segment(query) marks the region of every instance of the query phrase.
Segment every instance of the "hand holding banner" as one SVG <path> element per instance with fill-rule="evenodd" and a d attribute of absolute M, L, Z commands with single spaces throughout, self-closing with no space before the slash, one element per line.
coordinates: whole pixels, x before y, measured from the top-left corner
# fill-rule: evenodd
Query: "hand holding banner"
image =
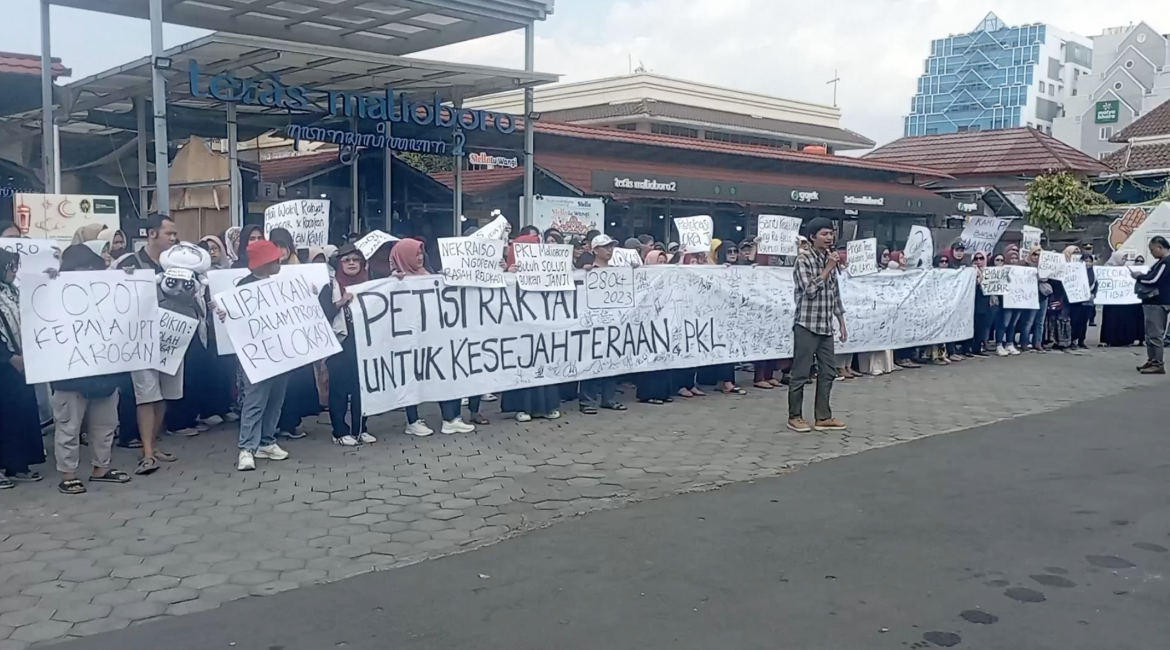
<path fill-rule="evenodd" d="M 292 234 L 296 249 L 325 246 L 328 242 L 330 201 L 319 199 L 286 201 L 269 207 L 265 210 L 264 230 L 266 239 L 274 228 L 284 228 Z"/>
<path fill-rule="evenodd" d="M 1098 292 L 1095 298 L 1095 305 L 1136 305 L 1142 303 L 1134 291 L 1136 282 L 1132 275 L 1133 270 L 1143 273 L 1148 272 L 1148 267 L 1104 266 L 1096 266 L 1094 271 L 1098 286 Z"/>
<path fill-rule="evenodd" d="M 799 251 L 799 232 L 803 222 L 800 218 L 775 215 L 759 215 L 757 229 L 759 238 L 758 253 L 768 255 L 796 256 Z"/>
<path fill-rule="evenodd" d="M 489 288 L 501 288 L 505 286 L 504 272 L 501 266 L 505 242 L 501 240 L 475 237 L 438 238 L 438 245 L 443 268 L 442 273 L 447 286 L 469 286 Z"/>
<path fill-rule="evenodd" d="M 680 248 L 683 253 L 710 253 L 713 235 L 713 221 L 710 216 L 703 215 L 690 217 L 676 217 L 674 221 L 680 240 Z"/>
<path fill-rule="evenodd" d="M 279 273 L 282 278 L 297 277 L 305 277 L 308 283 L 320 287 L 327 285 L 330 281 L 327 265 L 319 263 L 282 266 Z M 235 287 L 238 282 L 249 274 L 248 269 L 224 269 L 208 271 L 208 293 L 214 297 Z M 224 355 L 234 354 L 235 350 L 224 323 L 216 319 L 212 319 L 216 338 L 217 355 Z"/>
<path fill-rule="evenodd" d="M 877 241 L 875 237 L 847 242 L 847 257 L 848 271 L 851 276 L 858 277 L 878 273 L 877 246 Z"/>
<path fill-rule="evenodd" d="M 514 243 L 515 269 L 518 287 L 525 291 L 548 292 L 569 291 L 574 290 L 572 252 L 574 248 L 570 245 Z"/>
<path fill-rule="evenodd" d="M 1002 296 L 1007 294 L 1011 279 L 1010 270 L 1013 267 L 1002 266 L 1004 267 L 988 267 L 983 269 L 981 285 L 984 295 L 991 296 Z"/>

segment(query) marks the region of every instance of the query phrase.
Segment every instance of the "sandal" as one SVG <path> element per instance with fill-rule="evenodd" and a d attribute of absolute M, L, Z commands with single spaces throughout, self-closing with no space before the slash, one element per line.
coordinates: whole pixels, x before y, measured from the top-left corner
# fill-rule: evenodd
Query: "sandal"
<path fill-rule="evenodd" d="M 130 482 L 131 478 L 129 474 L 116 469 L 107 469 L 105 473 L 99 476 L 91 476 L 89 482 L 99 482 L 123 484 Z"/>
<path fill-rule="evenodd" d="M 175 462 L 179 459 L 175 455 L 162 451 L 155 451 L 154 458 L 160 461 L 170 463 Z"/>
<path fill-rule="evenodd" d="M 767 382 L 771 384 L 771 386 L 775 388 L 779 388 L 780 386 L 784 385 L 782 381 L 783 380 L 774 379 L 774 378 L 770 380 Z"/>
<path fill-rule="evenodd" d="M 706 393 L 697 388 L 692 388 L 691 392 L 694 397 L 702 397 L 707 395 Z"/>
<path fill-rule="evenodd" d="M 15 473 L 10 476 L 11 479 L 18 482 L 38 482 L 43 480 L 43 476 L 37 472 L 33 471 L 23 472 Z"/>
<path fill-rule="evenodd" d="M 1 472 L 0 473 L 0 490 L 11 489 L 15 488 L 15 483 Z"/>
<path fill-rule="evenodd" d="M 770 382 L 766 381 L 755 382 L 754 386 L 757 388 L 770 390 L 775 388 Z"/>
<path fill-rule="evenodd" d="M 588 406 L 582 406 L 580 409 L 581 413 L 585 415 L 598 415 L 599 411 L 596 407 Z"/>
<path fill-rule="evenodd" d="M 158 461 L 153 457 L 149 457 L 141 459 L 135 471 L 136 474 L 141 475 L 148 475 L 153 473 L 159 469 Z"/>
<path fill-rule="evenodd" d="M 609 405 L 604 405 L 601 407 L 607 410 L 620 411 L 624 411 L 628 410 L 624 404 L 620 403 L 614 403 Z"/>
<path fill-rule="evenodd" d="M 58 486 L 59 492 L 69 495 L 79 495 L 88 492 L 83 482 L 77 479 L 70 479 L 61 482 Z"/>
<path fill-rule="evenodd" d="M 746 391 L 742 388 L 736 386 L 731 389 L 724 389 L 721 391 L 723 394 L 746 395 Z"/>
<path fill-rule="evenodd" d="M 639 402 L 652 405 L 664 405 L 665 401 L 661 399 L 655 399 L 643 399 L 639 400 Z"/>
<path fill-rule="evenodd" d="M 490 420 L 482 415 L 477 413 L 470 416 L 471 423 L 478 425 L 490 425 Z"/>
<path fill-rule="evenodd" d="M 685 388 L 683 388 L 678 391 L 678 393 L 681 397 L 689 399 L 695 396 L 691 391 Z"/>
<path fill-rule="evenodd" d="M 131 449 L 141 449 L 143 445 L 140 439 L 135 439 L 130 441 L 125 444 L 119 444 L 118 446 L 122 448 Z"/>

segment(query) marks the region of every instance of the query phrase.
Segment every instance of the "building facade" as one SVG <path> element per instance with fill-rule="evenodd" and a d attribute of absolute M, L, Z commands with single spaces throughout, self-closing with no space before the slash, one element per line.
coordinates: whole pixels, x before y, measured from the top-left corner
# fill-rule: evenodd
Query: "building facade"
<path fill-rule="evenodd" d="M 1093 37 L 1093 73 L 1076 78 L 1066 101 L 1064 115 L 1054 122 L 1053 136 L 1099 159 L 1104 159 L 1123 145 L 1109 141 L 1138 119 L 1170 99 L 1170 35 L 1160 34 L 1145 22 L 1134 25 L 1106 29 L 1101 35 Z"/>
<path fill-rule="evenodd" d="M 841 127 L 841 110 L 836 107 L 775 97 L 673 78 L 646 72 L 638 72 L 630 75 L 543 87 L 535 89 L 535 109 L 542 121 L 568 123 L 613 128 L 637 132 L 801 151 L 810 146 L 825 147 L 826 153 L 872 148 L 875 143 L 866 137 Z M 523 114 L 523 94 L 519 91 L 478 98 L 464 103 L 468 107 L 515 114 Z"/>
<path fill-rule="evenodd" d="M 1092 41 L 1044 24 L 1008 26 L 992 12 L 971 32 L 934 40 L 908 114 L 904 121 L 904 136 L 915 136 L 1022 127 L 1031 127 L 1051 135 L 1054 121 L 1061 113 L 1062 106 L 1078 78 L 1090 74 L 1092 61 Z"/>

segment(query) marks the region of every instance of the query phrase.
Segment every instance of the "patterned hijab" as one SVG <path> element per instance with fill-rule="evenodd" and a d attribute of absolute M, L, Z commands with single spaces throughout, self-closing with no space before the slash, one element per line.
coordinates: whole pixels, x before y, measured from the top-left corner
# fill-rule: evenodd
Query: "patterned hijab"
<path fill-rule="evenodd" d="M 19 255 L 0 249 L 0 345 L 4 345 L 11 354 L 22 354 L 21 339 L 21 325 L 19 303 L 19 291 L 14 283 L 7 283 L 7 274 L 10 269 L 16 271 L 19 267 Z"/>

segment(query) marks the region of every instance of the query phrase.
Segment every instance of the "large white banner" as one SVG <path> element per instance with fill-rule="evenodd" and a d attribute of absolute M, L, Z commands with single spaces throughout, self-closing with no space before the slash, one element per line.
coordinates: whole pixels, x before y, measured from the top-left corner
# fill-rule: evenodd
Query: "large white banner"
<path fill-rule="evenodd" d="M 323 313 L 316 289 L 305 275 L 282 274 L 234 288 L 214 296 L 218 309 L 226 313 L 225 326 L 235 348 L 240 365 L 253 384 L 326 358 L 341 350 L 331 325 Z"/>
<path fill-rule="evenodd" d="M 159 344 L 157 287 L 154 274 L 149 271 L 138 271 L 131 275 L 121 271 L 80 271 L 62 273 L 53 279 L 42 273 L 20 275 L 21 293 L 22 336 L 26 381 L 30 384 L 156 368 Z"/>
<path fill-rule="evenodd" d="M 1098 292 L 1094 301 L 1096 305 L 1133 305 L 1141 303 L 1134 290 L 1136 282 L 1131 273 L 1137 271 L 1144 273 L 1148 272 L 1148 267 L 1102 266 L 1096 266 L 1094 271 L 1098 286 Z"/>
<path fill-rule="evenodd" d="M 408 405 L 603 376 L 793 356 L 794 287 L 791 267 L 650 266 L 576 272 L 576 291 L 549 293 L 520 291 L 511 273 L 505 289 L 481 289 L 436 285 L 437 276 L 375 281 L 349 289 L 354 295 L 354 334 L 359 360 L 364 412 L 371 415 Z M 841 285 L 849 332 L 849 343 L 838 346 L 841 353 L 895 349 L 970 339 L 973 334 L 975 271 L 967 269 L 880 273 L 860 278 L 842 278 Z"/>
<path fill-rule="evenodd" d="M 285 277 L 304 277 L 310 284 L 317 286 L 319 290 L 331 282 L 327 265 L 319 264 L 289 265 L 282 266 L 278 276 Z M 234 288 L 238 282 L 249 274 L 248 269 L 224 269 L 209 271 L 207 275 L 209 295 L 214 296 Z M 236 353 L 225 326 L 217 317 L 213 319 L 217 351 L 218 355 L 230 355 Z"/>
<path fill-rule="evenodd" d="M 284 228 L 292 234 L 296 249 L 325 246 L 328 242 L 330 207 L 330 201 L 326 199 L 301 199 L 282 202 L 269 207 L 264 212 L 264 228 L 266 239 L 274 228 Z"/>

